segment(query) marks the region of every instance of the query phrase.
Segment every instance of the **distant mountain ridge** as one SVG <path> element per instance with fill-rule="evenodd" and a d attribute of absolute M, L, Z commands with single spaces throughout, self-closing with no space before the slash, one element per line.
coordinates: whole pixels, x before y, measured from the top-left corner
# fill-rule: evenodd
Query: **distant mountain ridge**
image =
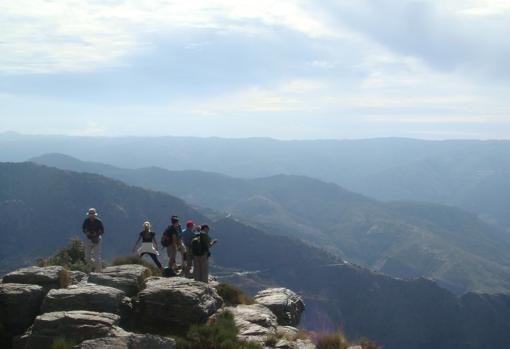
<path fill-rule="evenodd" d="M 481 221 L 474 215 L 455 208 L 424 203 L 401 202 L 383 203 L 346 190 L 334 184 L 300 176 L 280 175 L 256 179 L 240 179 L 214 173 L 195 171 L 170 171 L 159 168 L 123 169 L 97 163 L 87 163 L 65 155 L 49 154 L 32 160 L 47 165 L 65 169 L 96 173 L 122 180 L 130 184 L 174 194 L 192 204 L 232 214 L 265 230 L 302 239 L 364 266 L 398 277 L 415 277 L 424 276 L 434 278 L 450 290 L 461 293 L 471 290 L 490 292 L 510 292 L 510 235 Z"/>
<path fill-rule="evenodd" d="M 109 138 L 105 137 L 35 136 L 12 134 L 0 135 L 0 161 L 25 161 L 32 157 L 65 149 L 67 154 L 89 161 L 97 161 L 127 168 L 155 166 L 173 170 L 185 170 L 192 169 L 216 172 L 237 177 L 250 178 L 265 177 L 280 174 L 303 175 L 335 183 L 350 190 L 383 200 L 425 201 L 456 206 L 479 214 L 489 222 L 498 224 L 510 233 L 510 190 L 506 180 L 510 173 L 510 141 L 487 141 L 467 140 L 433 141 L 399 138 L 390 138 L 355 140 L 324 140 L 282 141 L 265 138 L 237 139 L 179 137 L 156 137 L 152 138 L 132 137 Z"/>
<path fill-rule="evenodd" d="M 239 284 L 259 288 L 265 285 L 280 285 L 292 288 L 304 296 L 310 316 L 302 320 L 309 326 L 322 326 L 326 321 L 335 328 L 342 324 L 348 335 L 353 338 L 363 335 L 373 338 L 388 348 L 399 349 L 409 348 L 422 349 L 471 349 L 487 347 L 508 347 L 510 343 L 510 296 L 469 294 L 458 298 L 427 279 L 401 280 L 371 272 L 365 269 L 342 263 L 323 251 L 306 245 L 296 239 L 266 233 L 231 219 L 223 219 L 212 223 L 212 234 L 221 240 L 213 252 L 215 266 L 230 270 L 259 272 L 236 278 Z M 116 254 L 124 254 L 130 249 L 141 222 L 149 217 L 158 231 L 167 224 L 169 214 L 174 213 L 200 221 L 208 222 L 207 218 L 186 205 L 183 201 L 167 194 L 145 190 L 97 175 L 83 174 L 27 163 L 16 164 L 0 163 L 0 235 L 5 243 L 1 245 L 0 264 L 11 262 L 9 270 L 60 245 L 78 229 L 87 208 L 92 205 L 97 207 L 106 224 L 107 230 L 103 246 L 107 257 Z"/>

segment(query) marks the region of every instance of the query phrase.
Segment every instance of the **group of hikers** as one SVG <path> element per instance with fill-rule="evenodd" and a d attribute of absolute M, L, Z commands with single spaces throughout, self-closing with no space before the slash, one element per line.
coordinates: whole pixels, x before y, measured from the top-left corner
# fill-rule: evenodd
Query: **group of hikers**
<path fill-rule="evenodd" d="M 159 248 L 155 233 L 151 228 L 151 223 L 147 221 L 143 223 L 143 229 L 139 234 L 132 251 L 137 252 L 140 257 L 149 256 L 160 270 L 164 276 L 171 276 L 180 275 L 189 278 L 193 278 L 197 281 L 208 282 L 209 274 L 209 258 L 211 254 L 211 248 L 219 241 L 211 239 L 209 232 L 210 228 L 207 224 L 197 225 L 191 220 L 186 221 L 186 230 L 182 230 L 179 216 L 173 215 L 168 226 L 163 233 L 160 241 L 161 247 L 166 249 L 168 257 L 168 268 L 164 268 L 159 260 Z M 102 236 L 104 232 L 104 227 L 95 208 L 90 208 L 87 212 L 87 218 L 83 221 L 82 229 L 87 238 L 85 242 L 85 257 L 88 265 L 96 272 L 102 272 L 101 245 Z M 181 258 L 181 265 L 177 265 L 176 260 L 179 253 Z"/>

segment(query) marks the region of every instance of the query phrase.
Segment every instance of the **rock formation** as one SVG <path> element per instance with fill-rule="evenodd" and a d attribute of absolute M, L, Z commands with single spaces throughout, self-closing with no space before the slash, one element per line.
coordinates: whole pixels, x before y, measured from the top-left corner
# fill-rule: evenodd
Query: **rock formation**
<path fill-rule="evenodd" d="M 76 349 L 175 349 L 176 341 L 168 336 L 185 334 L 191 325 L 214 321 L 221 312 L 230 312 L 239 331 L 238 339 L 259 343 L 265 348 L 296 349 L 315 349 L 312 341 L 298 338 L 298 329 L 289 325 L 296 326 L 304 309 L 303 300 L 289 289 L 271 289 L 259 292 L 255 299 L 259 304 L 223 307 L 223 300 L 215 289 L 218 283 L 208 284 L 178 277 L 171 278 L 149 277 L 150 273 L 145 267 L 136 264 L 105 268 L 105 273 L 92 273 L 88 275 L 78 272 L 70 272 L 60 267 L 31 267 L 18 270 L 6 275 L 0 285 L 0 344 L 1 348 L 26 349 L 51 349 L 56 339 L 71 341 Z"/>

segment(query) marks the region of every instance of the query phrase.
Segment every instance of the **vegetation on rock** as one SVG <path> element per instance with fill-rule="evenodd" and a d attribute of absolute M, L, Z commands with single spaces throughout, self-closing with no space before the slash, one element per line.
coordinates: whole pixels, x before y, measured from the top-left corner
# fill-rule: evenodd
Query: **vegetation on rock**
<path fill-rule="evenodd" d="M 190 328 L 185 338 L 179 338 L 177 341 L 177 348 L 180 349 L 262 349 L 261 345 L 251 342 L 243 342 L 238 339 L 238 330 L 235 324 L 233 315 L 228 312 L 224 312 L 218 316 L 213 323 L 202 325 L 195 325 Z"/>
<path fill-rule="evenodd" d="M 88 272 L 89 270 L 85 260 L 84 243 L 77 237 L 72 237 L 67 246 L 60 249 L 53 255 L 49 257 L 45 258 L 41 258 L 37 260 L 37 265 L 41 267 L 48 266 L 61 266 L 69 270 L 75 270 L 84 272 Z"/>
<path fill-rule="evenodd" d="M 233 306 L 241 304 L 245 304 L 247 305 L 255 303 L 253 298 L 247 295 L 239 288 L 230 284 L 222 283 L 215 287 L 219 295 L 224 299 L 225 305 L 229 306 Z"/>

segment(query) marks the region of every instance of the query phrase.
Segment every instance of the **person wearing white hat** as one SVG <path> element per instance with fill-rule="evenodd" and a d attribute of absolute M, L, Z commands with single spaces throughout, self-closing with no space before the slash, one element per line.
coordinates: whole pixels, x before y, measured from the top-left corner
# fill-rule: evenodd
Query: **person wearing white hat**
<path fill-rule="evenodd" d="M 160 270 L 163 270 L 163 268 L 157 257 L 159 254 L 158 249 L 158 245 L 156 239 L 156 234 L 151 230 L 151 226 L 150 222 L 146 221 L 143 225 L 143 231 L 139 233 L 139 236 L 133 248 L 133 253 L 136 249 L 141 240 L 141 244 L 137 251 L 140 257 L 143 257 L 145 254 L 149 255 Z"/>
<path fill-rule="evenodd" d="M 104 233 L 104 227 L 102 221 L 96 216 L 98 216 L 97 212 L 95 208 L 90 208 L 87 212 L 87 217 L 84 221 L 82 227 L 83 232 L 87 238 L 85 242 L 85 257 L 88 265 L 93 271 L 98 272 L 102 272 L 101 243 L 102 236 Z"/>

